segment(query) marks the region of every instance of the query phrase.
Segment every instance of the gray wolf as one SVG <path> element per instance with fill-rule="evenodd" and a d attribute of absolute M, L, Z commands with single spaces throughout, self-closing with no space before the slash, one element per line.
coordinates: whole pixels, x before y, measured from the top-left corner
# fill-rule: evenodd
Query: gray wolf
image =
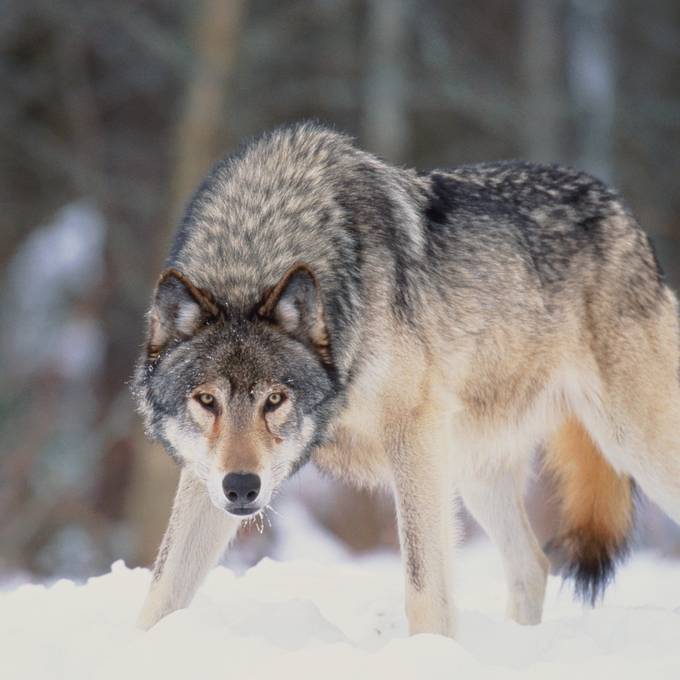
<path fill-rule="evenodd" d="M 522 502 L 523 487 L 533 454 L 542 447 L 546 465 L 557 480 L 561 526 L 547 549 L 565 575 L 575 576 L 578 592 L 593 602 L 606 584 L 632 530 L 634 481 L 676 521 L 680 520 L 680 349 L 677 302 L 665 283 L 647 237 L 615 193 L 597 179 L 567 168 L 518 162 L 491 163 L 423 173 L 392 167 L 358 148 L 346 136 L 306 122 L 265 134 L 216 166 L 191 199 L 148 313 L 148 338 L 134 377 L 134 391 L 148 430 L 182 466 L 179 488 L 139 624 L 147 628 L 176 608 L 184 608 L 245 517 L 264 510 L 278 486 L 307 462 L 361 485 L 386 485 L 394 491 L 405 572 L 406 610 L 410 632 L 455 633 L 452 579 L 457 530 L 455 504 L 460 497 L 500 550 L 509 586 L 508 615 L 524 625 L 540 622 L 549 561 L 532 532 Z"/>

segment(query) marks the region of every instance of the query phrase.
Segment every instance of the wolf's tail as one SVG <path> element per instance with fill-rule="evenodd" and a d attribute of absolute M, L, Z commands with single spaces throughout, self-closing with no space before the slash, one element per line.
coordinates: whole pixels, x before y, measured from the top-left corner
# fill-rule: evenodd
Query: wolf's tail
<path fill-rule="evenodd" d="M 633 528 L 635 492 L 633 479 L 618 475 L 606 460 L 595 443 L 578 420 L 569 418 L 547 445 L 545 461 L 547 467 L 555 476 L 561 512 L 561 522 L 557 537 L 546 546 L 546 551 L 555 570 L 565 578 L 574 578 L 576 596 L 593 605 L 601 598 L 608 584 L 612 581 L 616 565 L 627 555 L 629 538 Z"/>

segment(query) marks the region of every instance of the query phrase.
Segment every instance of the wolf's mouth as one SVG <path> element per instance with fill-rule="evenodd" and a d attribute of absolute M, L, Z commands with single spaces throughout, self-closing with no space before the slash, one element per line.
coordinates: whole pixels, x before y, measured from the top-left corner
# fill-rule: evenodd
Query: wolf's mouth
<path fill-rule="evenodd" d="M 251 507 L 228 507 L 224 510 L 229 514 L 237 516 L 248 516 L 257 513 L 261 509 L 260 506 L 255 506 Z"/>

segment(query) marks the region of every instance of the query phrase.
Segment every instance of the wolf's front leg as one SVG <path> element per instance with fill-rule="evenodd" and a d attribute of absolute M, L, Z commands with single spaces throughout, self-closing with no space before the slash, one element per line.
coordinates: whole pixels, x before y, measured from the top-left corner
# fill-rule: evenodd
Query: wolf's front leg
<path fill-rule="evenodd" d="M 154 567 L 152 583 L 138 620 L 138 627 L 148 629 L 169 613 L 188 605 L 207 573 L 215 564 L 242 522 L 226 514 L 214 506 L 210 500 L 205 486 L 188 469 L 182 469 L 168 527 L 162 541 Z"/>
<path fill-rule="evenodd" d="M 410 633 L 436 633 L 453 636 L 455 631 L 454 612 L 452 597 L 452 559 L 456 537 L 456 516 L 454 504 L 454 489 L 445 453 L 431 436 L 423 440 L 422 436 L 407 437 L 396 446 L 392 460 L 400 540 L 405 573 L 406 610 Z"/>

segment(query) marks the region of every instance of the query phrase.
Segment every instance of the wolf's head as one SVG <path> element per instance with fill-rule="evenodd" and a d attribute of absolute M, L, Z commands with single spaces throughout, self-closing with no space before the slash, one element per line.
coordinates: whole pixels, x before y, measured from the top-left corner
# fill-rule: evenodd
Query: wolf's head
<path fill-rule="evenodd" d="M 194 285 L 182 272 L 170 268 L 161 276 L 148 317 L 147 346 L 135 374 L 134 391 L 150 435 L 163 442 L 169 452 L 204 481 L 214 505 L 234 515 L 250 515 L 267 505 L 276 486 L 306 461 L 315 442 L 321 436 L 336 394 L 331 345 L 326 329 L 322 296 L 314 273 L 303 264 L 293 266 L 249 312 L 232 316 L 209 292 Z"/>

